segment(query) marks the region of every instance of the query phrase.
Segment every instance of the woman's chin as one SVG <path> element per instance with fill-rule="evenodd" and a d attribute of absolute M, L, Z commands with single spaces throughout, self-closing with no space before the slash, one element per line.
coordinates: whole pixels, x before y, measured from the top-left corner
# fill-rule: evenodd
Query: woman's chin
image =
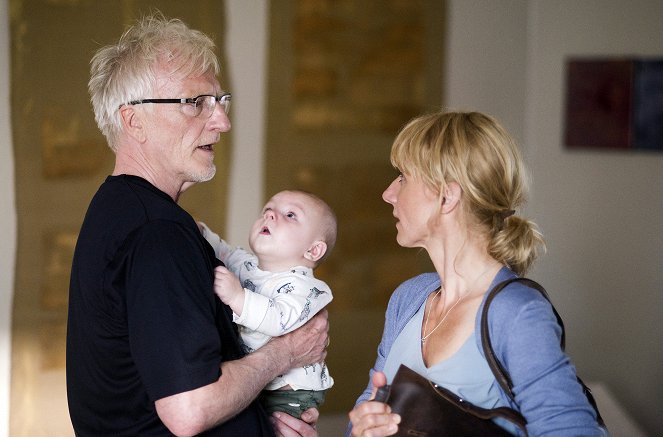
<path fill-rule="evenodd" d="M 399 246 L 406 248 L 408 247 L 412 247 L 406 239 L 399 236 L 397 236 L 396 241 Z"/>

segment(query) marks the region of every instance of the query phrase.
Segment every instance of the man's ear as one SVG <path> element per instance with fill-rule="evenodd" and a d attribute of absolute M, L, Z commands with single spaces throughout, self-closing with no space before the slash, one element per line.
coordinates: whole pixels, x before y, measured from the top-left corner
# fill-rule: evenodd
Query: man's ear
<path fill-rule="evenodd" d="M 144 142 L 145 138 L 145 132 L 142 119 L 139 113 L 135 111 L 132 105 L 123 105 L 119 111 L 124 132 L 139 142 Z"/>
<path fill-rule="evenodd" d="M 313 262 L 317 262 L 321 258 L 323 257 L 327 249 L 327 245 L 324 241 L 318 240 L 311 245 L 304 255 L 305 258 Z"/>

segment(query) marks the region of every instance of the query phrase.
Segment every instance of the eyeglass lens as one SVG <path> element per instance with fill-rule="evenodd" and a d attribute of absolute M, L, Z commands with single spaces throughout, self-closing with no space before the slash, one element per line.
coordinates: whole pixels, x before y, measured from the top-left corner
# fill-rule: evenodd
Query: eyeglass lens
<path fill-rule="evenodd" d="M 217 101 L 220 103 L 226 115 L 229 111 L 230 105 L 230 96 L 226 94 L 217 98 L 216 96 L 208 95 L 200 96 L 196 99 L 195 104 L 196 116 L 210 117 L 214 111 Z"/>

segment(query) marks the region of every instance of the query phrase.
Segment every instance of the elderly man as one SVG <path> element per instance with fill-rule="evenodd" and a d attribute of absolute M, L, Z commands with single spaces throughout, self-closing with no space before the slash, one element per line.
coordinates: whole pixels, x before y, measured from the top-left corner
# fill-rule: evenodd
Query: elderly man
<path fill-rule="evenodd" d="M 227 113 L 232 99 L 216 79 L 219 69 L 212 40 L 178 20 L 167 20 L 158 14 L 140 20 L 121 37 L 117 44 L 99 49 L 92 61 L 89 89 L 97 123 L 116 156 L 113 174 L 106 179 L 92 200 L 81 229 L 72 266 L 67 344 L 67 380 L 69 409 L 74 428 L 78 436 L 178 435 L 269 436 L 275 434 L 269 419 L 254 398 L 269 381 L 290 369 L 325 360 L 328 325 L 325 312 L 294 333 L 274 339 L 254 354 L 243 356 L 229 310 L 213 294 L 213 269 L 218 261 L 190 215 L 177 205 L 178 196 L 191 184 L 210 180 L 215 175 L 214 145 L 231 126 Z M 313 425 L 282 415 L 273 419 L 280 435 L 316 435 Z M 318 419 L 316 409 L 302 417 L 312 423 Z"/>

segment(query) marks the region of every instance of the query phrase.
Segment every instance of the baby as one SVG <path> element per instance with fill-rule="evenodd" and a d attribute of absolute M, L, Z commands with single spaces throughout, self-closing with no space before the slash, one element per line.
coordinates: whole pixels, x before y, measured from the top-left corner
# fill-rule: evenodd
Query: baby
<path fill-rule="evenodd" d="M 253 253 L 229 245 L 203 223 L 199 223 L 203 235 L 213 247 L 217 257 L 227 266 L 215 268 L 214 291 L 222 301 L 232 309 L 234 322 L 239 325 L 241 337 L 248 354 L 264 345 L 271 337 L 285 334 L 301 326 L 332 300 L 331 290 L 327 284 L 313 276 L 313 270 L 329 255 L 336 241 L 337 229 L 336 216 L 330 207 L 317 196 L 303 191 L 290 190 L 277 193 L 264 206 L 262 214 L 254 223 L 249 236 L 249 245 Z M 312 407 L 318 407 L 324 400 L 325 393 L 334 383 L 324 363 L 294 369 L 270 382 L 259 398 L 268 412 L 282 411 L 299 418 L 302 412 Z"/>

